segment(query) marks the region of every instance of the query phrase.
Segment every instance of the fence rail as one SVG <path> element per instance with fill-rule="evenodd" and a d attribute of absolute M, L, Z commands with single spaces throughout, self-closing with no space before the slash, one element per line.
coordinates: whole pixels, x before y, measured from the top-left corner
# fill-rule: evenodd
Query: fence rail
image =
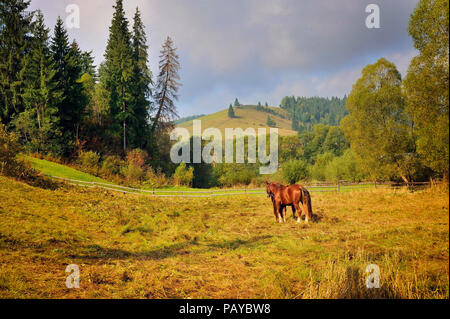
<path fill-rule="evenodd" d="M 265 195 L 267 190 L 263 188 L 249 189 L 224 189 L 204 191 L 205 190 L 197 191 L 188 190 L 184 191 L 173 191 L 157 189 L 147 190 L 99 182 L 90 182 L 64 178 L 48 175 L 50 178 L 62 181 L 74 186 L 93 188 L 97 187 L 103 189 L 128 194 L 146 194 L 155 197 L 174 197 L 197 198 L 202 198 L 220 196 L 253 195 Z M 304 185 L 312 192 L 340 192 L 345 189 L 350 190 L 354 189 L 373 188 L 381 189 L 385 188 L 396 189 L 406 187 L 408 187 L 413 190 L 416 189 L 425 188 L 431 184 L 428 182 L 418 182 L 406 184 L 405 183 L 379 182 L 369 182 L 353 183 L 345 181 L 340 181 L 336 184 L 328 183 L 314 183 Z"/>

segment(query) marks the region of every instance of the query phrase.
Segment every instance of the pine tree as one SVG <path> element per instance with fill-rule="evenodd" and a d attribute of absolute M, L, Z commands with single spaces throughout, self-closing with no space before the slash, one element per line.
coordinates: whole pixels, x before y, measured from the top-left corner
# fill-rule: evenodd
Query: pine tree
<path fill-rule="evenodd" d="M 132 41 L 133 53 L 133 72 L 132 103 L 133 123 L 129 123 L 133 126 L 130 129 L 130 143 L 135 147 L 143 148 L 146 144 L 146 138 L 148 137 L 150 128 L 149 121 L 150 103 L 152 79 L 152 75 L 148 65 L 148 48 L 145 30 L 145 27 L 142 21 L 140 12 L 137 7 L 134 18 Z"/>
<path fill-rule="evenodd" d="M 116 0 L 115 9 L 111 25 L 109 29 L 110 33 L 105 54 L 105 60 L 103 76 L 105 77 L 102 81 L 104 82 L 105 88 L 109 93 L 109 107 L 113 124 L 111 128 L 113 136 L 120 136 L 122 133 L 123 143 L 123 151 L 125 154 L 127 147 L 127 124 L 132 115 L 129 108 L 133 100 L 131 92 L 133 73 L 133 51 L 131 43 L 131 36 L 128 21 L 125 16 L 122 0 Z"/>
<path fill-rule="evenodd" d="M 55 79 L 58 83 L 57 89 L 62 91 L 62 100 L 58 106 L 59 125 L 63 136 L 62 143 L 64 147 L 64 155 L 68 155 L 72 151 L 75 141 L 79 134 L 79 129 L 86 104 L 86 98 L 83 91 L 83 85 L 79 80 L 81 76 L 81 52 L 76 42 L 69 44 L 68 36 L 62 19 L 58 17 L 50 47 L 56 71 Z"/>
<path fill-rule="evenodd" d="M 25 66 L 24 77 L 23 75 L 25 85 L 23 97 L 27 114 L 20 113 L 18 122 L 23 121 L 20 129 L 23 137 L 28 132 L 30 136 L 25 136 L 25 140 L 30 140 L 33 151 L 40 152 L 54 151 L 59 148 L 57 139 L 60 132 L 58 128 L 59 122 L 57 105 L 61 100 L 63 92 L 57 89 L 57 83 L 55 79 L 56 72 L 49 48 L 49 29 L 45 28 L 44 18 L 41 12 L 37 10 L 36 20 L 33 26 L 33 38 L 30 45 L 31 51 L 24 61 Z M 31 129 L 36 126 L 36 130 Z"/>
<path fill-rule="evenodd" d="M 180 79 L 178 72 L 180 68 L 179 57 L 176 53 L 176 49 L 171 38 L 168 36 L 161 51 L 159 67 L 160 71 L 157 82 L 156 88 L 155 101 L 158 107 L 157 112 L 153 120 L 152 132 L 154 133 L 158 127 L 162 127 L 166 124 L 171 122 L 174 118 L 178 117 L 176 108 L 174 101 L 178 99 L 177 93 L 181 84 L 178 82 Z"/>
<path fill-rule="evenodd" d="M 235 107 L 239 107 L 240 105 L 240 104 L 237 98 L 236 97 L 234 104 Z"/>
<path fill-rule="evenodd" d="M 30 4 L 30 1 L 24 0 L 2 0 L 0 3 L 0 121 L 7 125 L 13 117 L 24 110 L 24 105 L 22 96 L 24 85 L 21 75 L 24 70 L 24 59 L 30 51 L 30 43 L 33 13 L 26 11 Z"/>
<path fill-rule="evenodd" d="M 81 55 L 81 74 L 89 74 L 95 81 L 97 77 L 96 71 L 96 67 L 94 64 L 94 59 L 92 55 L 92 51 L 88 51 L 86 52 L 82 52 Z"/>
<path fill-rule="evenodd" d="M 228 116 L 229 118 L 233 118 L 235 117 L 235 113 L 232 105 L 230 104 L 228 111 Z"/>

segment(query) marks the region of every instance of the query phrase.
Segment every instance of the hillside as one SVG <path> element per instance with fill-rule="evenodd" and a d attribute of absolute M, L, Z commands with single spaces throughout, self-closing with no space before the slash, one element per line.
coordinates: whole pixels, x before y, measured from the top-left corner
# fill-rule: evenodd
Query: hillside
<path fill-rule="evenodd" d="M 53 176 L 67 179 L 71 179 L 76 180 L 88 182 L 92 182 L 111 183 L 103 179 L 75 169 L 71 167 L 64 165 L 51 162 L 46 160 L 40 159 L 35 158 L 30 156 L 24 156 L 24 159 L 30 162 L 31 166 L 36 170 L 40 172 L 45 175 Z"/>
<path fill-rule="evenodd" d="M 217 128 L 221 130 L 224 135 L 225 128 L 241 128 L 243 129 L 252 128 L 256 129 L 261 128 L 268 128 L 267 124 L 267 117 L 270 116 L 275 122 L 281 136 L 293 135 L 298 134 L 292 130 L 292 122 L 288 118 L 287 112 L 277 107 L 271 107 L 269 108 L 279 115 L 271 114 L 265 111 L 257 110 L 255 106 L 243 106 L 234 108 L 236 118 L 228 118 L 228 109 L 212 114 L 201 117 L 196 120 L 202 120 L 202 129 L 209 128 Z M 176 125 L 179 127 L 186 128 L 192 133 L 193 120 Z"/>

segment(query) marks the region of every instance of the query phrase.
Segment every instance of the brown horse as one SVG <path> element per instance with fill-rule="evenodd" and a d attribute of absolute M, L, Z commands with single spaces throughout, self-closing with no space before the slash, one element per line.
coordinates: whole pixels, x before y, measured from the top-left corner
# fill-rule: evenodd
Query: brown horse
<path fill-rule="evenodd" d="M 273 201 L 274 213 L 277 221 L 282 222 L 286 222 L 286 207 L 291 205 L 294 219 L 297 211 L 297 222 L 301 222 L 301 217 L 302 211 L 299 203 L 301 202 L 303 205 L 305 216 L 305 221 L 308 223 L 312 218 L 311 194 L 301 185 L 292 185 L 287 187 L 278 183 L 266 183 L 266 188 L 267 196 Z"/>

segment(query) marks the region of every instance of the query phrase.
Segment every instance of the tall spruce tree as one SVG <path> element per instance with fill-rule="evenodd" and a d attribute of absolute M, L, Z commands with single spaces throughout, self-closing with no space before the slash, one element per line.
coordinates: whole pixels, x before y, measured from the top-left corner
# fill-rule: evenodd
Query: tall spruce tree
<path fill-rule="evenodd" d="M 179 82 L 180 78 L 178 72 L 180 68 L 179 57 L 176 52 L 176 49 L 171 38 L 167 37 L 161 51 L 159 67 L 160 70 L 156 86 L 155 101 L 158 107 L 155 117 L 153 119 L 152 132 L 154 133 L 158 127 L 162 128 L 167 124 L 171 122 L 174 118 L 178 117 L 178 115 L 174 101 L 178 99 L 177 91 L 181 85 Z"/>
<path fill-rule="evenodd" d="M 133 84 L 132 89 L 132 107 L 131 105 L 133 116 L 129 134 L 130 138 L 130 144 L 134 147 L 143 148 L 146 144 L 150 131 L 149 119 L 152 78 L 152 74 L 148 66 L 148 59 L 149 59 L 147 42 L 145 28 L 141 18 L 141 14 L 138 7 L 136 10 L 134 19 L 132 39 L 133 57 L 133 73 L 132 80 Z"/>
<path fill-rule="evenodd" d="M 30 43 L 33 13 L 26 11 L 31 1 L 21 0 L 2 0 L 0 3 L 0 122 L 8 124 L 14 116 L 25 110 L 22 96 L 24 85 L 21 75 L 24 70 L 24 59 L 30 51 Z"/>
<path fill-rule="evenodd" d="M 92 51 L 88 51 L 86 52 L 82 52 L 81 55 L 81 74 L 89 74 L 93 79 L 97 79 L 96 67 L 94 64 L 94 58 L 92 55 Z"/>
<path fill-rule="evenodd" d="M 109 93 L 109 104 L 111 116 L 113 122 L 111 135 L 118 136 L 122 135 L 123 143 L 122 145 L 124 154 L 127 149 L 127 124 L 132 116 L 130 107 L 133 101 L 132 91 L 133 67 L 133 51 L 131 43 L 131 36 L 128 21 L 125 16 L 122 0 L 116 0 L 115 9 L 111 25 L 109 29 L 110 32 L 105 55 L 104 71 L 102 72 L 104 87 Z"/>
<path fill-rule="evenodd" d="M 56 72 L 49 48 L 49 29 L 45 27 L 43 14 L 38 9 L 33 29 L 33 38 L 30 45 L 31 49 L 30 54 L 26 56 L 24 62 L 25 68 L 23 77 L 25 86 L 24 91 L 23 98 L 25 105 L 25 111 L 19 115 L 16 127 L 29 143 L 33 151 L 40 152 L 46 152 L 51 151 L 57 154 L 58 146 L 59 130 L 58 128 L 59 122 L 57 105 L 61 100 L 63 92 L 57 89 L 58 84 L 55 79 Z"/>

